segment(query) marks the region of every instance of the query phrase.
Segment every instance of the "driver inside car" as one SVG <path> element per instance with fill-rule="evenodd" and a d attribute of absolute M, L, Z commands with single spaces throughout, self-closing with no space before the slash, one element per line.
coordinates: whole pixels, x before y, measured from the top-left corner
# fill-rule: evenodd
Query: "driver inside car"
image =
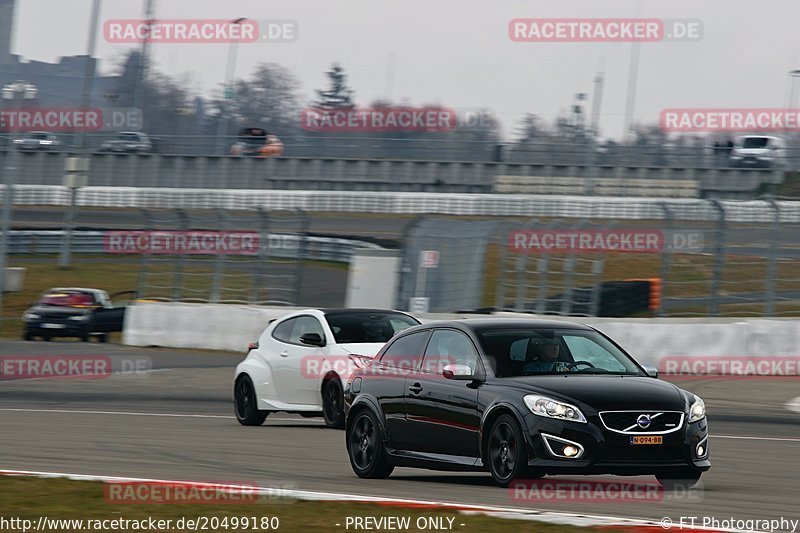
<path fill-rule="evenodd" d="M 560 346 L 559 340 L 555 338 L 549 339 L 532 339 L 529 340 L 526 356 L 527 361 L 522 370 L 524 374 L 535 373 L 565 372 L 569 371 L 567 364 L 563 362 L 558 361 Z"/>

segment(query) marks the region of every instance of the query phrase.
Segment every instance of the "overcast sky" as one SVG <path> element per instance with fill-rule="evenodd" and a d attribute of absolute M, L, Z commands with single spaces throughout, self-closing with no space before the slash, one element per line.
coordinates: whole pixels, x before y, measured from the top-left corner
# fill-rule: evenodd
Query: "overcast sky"
<path fill-rule="evenodd" d="M 657 122 L 660 109 L 687 107 L 740 108 L 784 107 L 788 103 L 790 83 L 786 71 L 800 67 L 800 0 L 785 0 L 527 0 L 156 0 L 157 18 L 256 19 L 292 19 L 299 24 L 299 39 L 291 43 L 256 43 L 240 45 L 236 73 L 243 77 L 259 62 L 276 62 L 292 70 L 301 82 L 303 97 L 310 99 L 325 83 L 324 72 L 334 61 L 346 68 L 360 106 L 391 93 L 397 99 L 416 105 L 435 103 L 458 109 L 488 107 L 502 120 L 507 136 L 523 113 L 536 113 L 549 121 L 568 110 L 576 92 L 591 92 L 596 71 L 603 69 L 606 77 L 600 125 L 604 136 L 617 137 L 622 133 L 632 43 L 515 43 L 508 37 L 508 22 L 515 18 L 645 18 L 700 19 L 705 27 L 702 41 L 642 43 L 635 113 L 636 122 Z M 27 59 L 54 61 L 60 56 L 86 53 L 91 0 L 18 0 L 13 51 Z M 168 74 L 189 77 L 199 94 L 207 94 L 223 83 L 228 44 L 154 44 L 152 49 L 158 69 Z M 101 19 L 142 18 L 144 0 L 102 0 Z M 100 31 L 97 54 L 105 71 L 132 46 L 106 43 Z M 394 83 L 386 83 L 390 56 L 395 58 Z"/>

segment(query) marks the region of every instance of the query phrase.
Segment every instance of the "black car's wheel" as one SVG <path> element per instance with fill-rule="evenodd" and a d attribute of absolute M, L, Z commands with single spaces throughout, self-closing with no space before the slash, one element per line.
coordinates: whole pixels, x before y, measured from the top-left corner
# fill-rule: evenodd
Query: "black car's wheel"
<path fill-rule="evenodd" d="M 348 453 L 351 465 L 356 475 L 362 478 L 384 479 L 389 477 L 395 467 L 390 464 L 385 450 L 376 415 L 371 411 L 367 409 L 357 413 L 353 422 L 348 429 L 347 442 Z"/>
<path fill-rule="evenodd" d="M 322 391 L 323 415 L 326 426 L 331 428 L 340 429 L 344 428 L 345 418 L 343 406 L 343 390 L 339 378 L 336 377 L 327 381 L 324 385 Z"/>
<path fill-rule="evenodd" d="M 269 413 L 268 411 L 259 410 L 257 407 L 257 400 L 255 390 L 252 381 L 248 376 L 244 375 L 237 379 L 234 386 L 234 408 L 236 417 L 240 424 L 248 426 L 257 426 L 263 424 Z"/>
<path fill-rule="evenodd" d="M 23 339 L 26 341 L 30 341 L 34 339 L 34 335 L 33 335 L 32 331 L 26 328 L 23 333 Z"/>
<path fill-rule="evenodd" d="M 96 337 L 97 341 L 101 343 L 107 343 L 108 341 L 108 334 L 104 333 L 102 334 L 98 334 Z"/>
<path fill-rule="evenodd" d="M 679 489 L 690 489 L 697 485 L 702 473 L 694 470 L 685 470 L 687 471 L 668 472 L 656 474 L 656 479 L 663 488 L 668 491 L 673 491 Z"/>
<path fill-rule="evenodd" d="M 51 341 L 52 337 L 49 335 L 43 335 L 42 338 L 43 341 L 47 342 Z"/>
<path fill-rule="evenodd" d="M 486 452 L 490 472 L 495 483 L 506 488 L 514 479 L 524 477 L 527 471 L 527 453 L 524 438 L 517 422 L 511 415 L 503 414 L 495 421 L 489 434 Z"/>

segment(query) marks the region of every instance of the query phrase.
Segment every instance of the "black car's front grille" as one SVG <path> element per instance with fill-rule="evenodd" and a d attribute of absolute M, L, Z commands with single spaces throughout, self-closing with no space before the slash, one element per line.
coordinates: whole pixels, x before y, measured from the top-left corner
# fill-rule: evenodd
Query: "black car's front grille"
<path fill-rule="evenodd" d="M 599 413 L 601 420 L 606 428 L 615 432 L 629 434 L 643 434 L 668 433 L 679 429 L 683 426 L 684 413 L 677 411 L 654 411 L 608 411 Z"/>
<path fill-rule="evenodd" d="M 683 449 L 679 447 L 654 445 L 652 446 L 627 446 L 609 447 L 597 459 L 598 462 L 631 463 L 677 462 L 685 459 Z"/>

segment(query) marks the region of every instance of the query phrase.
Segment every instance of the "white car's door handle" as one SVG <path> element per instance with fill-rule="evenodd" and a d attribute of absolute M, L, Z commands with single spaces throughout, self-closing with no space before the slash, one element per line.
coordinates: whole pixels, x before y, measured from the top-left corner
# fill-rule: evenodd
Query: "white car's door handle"
<path fill-rule="evenodd" d="M 284 357 L 288 357 L 289 355 L 288 351 L 286 350 L 285 350 L 279 354 L 281 355 L 279 356 Z"/>

